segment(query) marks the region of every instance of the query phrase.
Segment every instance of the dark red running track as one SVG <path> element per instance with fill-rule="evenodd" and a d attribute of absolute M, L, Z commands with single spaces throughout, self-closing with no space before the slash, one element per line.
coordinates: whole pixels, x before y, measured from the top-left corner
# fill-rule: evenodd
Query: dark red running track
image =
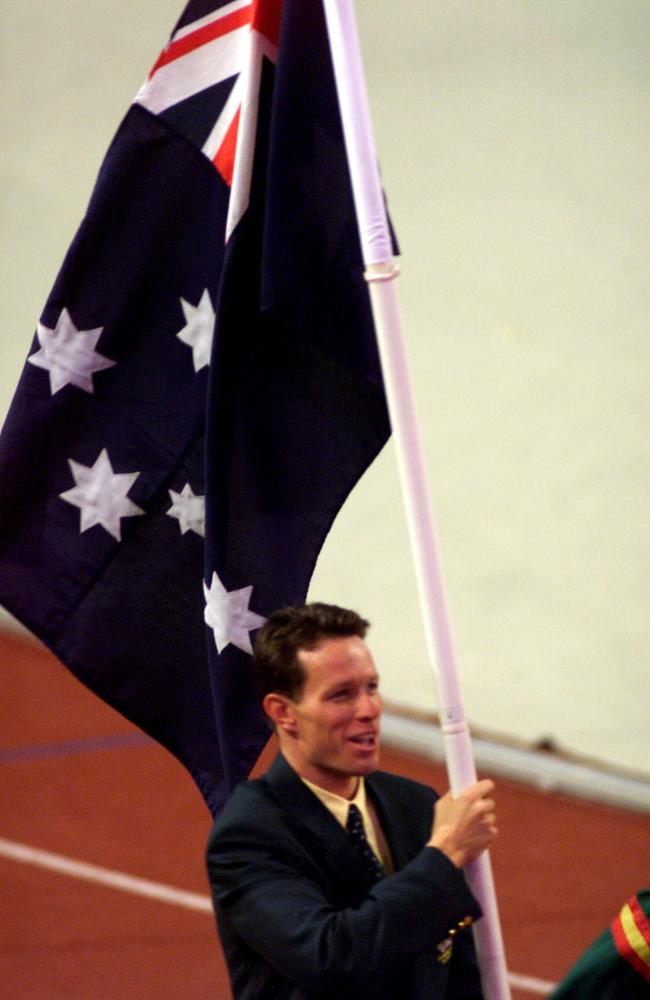
<path fill-rule="evenodd" d="M 91 694 L 42 649 L 12 634 L 0 635 L 0 846 L 11 842 L 204 895 L 208 892 L 202 857 L 210 819 L 197 790 L 180 765 L 157 745 L 144 741 L 130 725 Z M 13 858 L 0 850 L 0 999 L 14 1000 L 228 1000 L 229 991 L 211 914 L 128 892 Z M 510 971 L 537 981 L 536 991 L 513 989 L 513 1000 L 541 997 L 539 981 L 556 981 L 632 892 L 650 883 L 650 817 L 548 794 L 499 779 L 498 790 L 500 837 L 492 855 Z M 386 748 L 382 765 L 445 788 L 442 769 L 414 756 Z"/>

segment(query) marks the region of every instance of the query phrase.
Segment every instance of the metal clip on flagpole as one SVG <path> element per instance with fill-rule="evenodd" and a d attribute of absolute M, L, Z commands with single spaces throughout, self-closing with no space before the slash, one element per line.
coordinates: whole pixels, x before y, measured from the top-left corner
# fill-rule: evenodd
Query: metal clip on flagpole
<path fill-rule="evenodd" d="M 353 5 L 353 0 L 323 0 L 360 234 L 393 431 L 427 641 L 432 666 L 436 676 L 442 730 L 452 794 L 457 794 L 476 780 L 471 740 L 464 712 L 424 460 L 416 416 L 396 286 L 399 269 L 393 259 L 390 235 L 377 165 Z M 510 991 L 490 860 L 487 852 L 466 868 L 468 881 L 483 910 L 483 919 L 476 924 L 475 933 L 485 1000 L 510 1000 Z"/>

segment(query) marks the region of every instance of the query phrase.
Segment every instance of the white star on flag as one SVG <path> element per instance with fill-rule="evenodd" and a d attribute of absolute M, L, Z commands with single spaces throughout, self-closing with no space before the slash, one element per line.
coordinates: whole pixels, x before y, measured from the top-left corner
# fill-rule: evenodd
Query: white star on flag
<path fill-rule="evenodd" d="M 170 489 L 169 494 L 173 504 L 166 513 L 170 517 L 178 518 L 181 534 L 191 530 L 202 536 L 205 536 L 205 496 L 195 495 L 189 483 L 187 483 L 180 494 Z"/>
<path fill-rule="evenodd" d="M 267 619 L 248 609 L 253 587 L 251 586 L 228 592 L 214 571 L 210 588 L 204 582 L 203 586 L 206 605 L 204 617 L 207 625 L 213 629 L 217 649 L 219 653 L 230 643 L 249 654 L 253 652 L 250 637 L 250 631 L 260 627 Z"/>
<path fill-rule="evenodd" d="M 144 511 L 127 497 L 128 492 L 140 473 L 114 473 L 106 448 L 102 450 L 93 466 L 87 467 L 71 459 L 68 461 L 76 486 L 60 494 L 61 499 L 81 509 L 80 528 L 81 534 L 98 523 L 118 541 L 122 540 L 120 518 L 144 514 Z"/>
<path fill-rule="evenodd" d="M 215 321 L 215 313 L 207 287 L 203 292 L 198 306 L 194 306 L 181 297 L 180 302 L 187 323 L 177 334 L 179 339 L 192 348 L 194 369 L 196 373 L 203 367 L 209 365 Z"/>
<path fill-rule="evenodd" d="M 37 337 L 42 347 L 27 359 L 29 363 L 48 371 L 52 395 L 68 384 L 73 385 L 89 393 L 94 391 L 92 375 L 96 372 L 113 366 L 117 363 L 94 350 L 104 327 L 87 330 L 78 330 L 67 309 L 63 308 L 53 330 L 39 323 L 37 327 Z"/>

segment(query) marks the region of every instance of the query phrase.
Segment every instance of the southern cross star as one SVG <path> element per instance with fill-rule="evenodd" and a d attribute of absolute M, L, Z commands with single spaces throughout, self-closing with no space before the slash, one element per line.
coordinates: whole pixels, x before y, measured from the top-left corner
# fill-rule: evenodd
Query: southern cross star
<path fill-rule="evenodd" d="M 144 514 L 144 511 L 127 497 L 127 493 L 140 473 L 114 473 L 106 448 L 102 449 L 93 466 L 87 467 L 71 459 L 68 461 L 76 486 L 60 494 L 61 499 L 81 509 L 80 528 L 81 533 L 98 524 L 119 541 L 121 540 L 120 518 Z"/>
<path fill-rule="evenodd" d="M 203 292 L 198 305 L 194 306 L 181 297 L 180 301 L 186 324 L 177 334 L 180 340 L 192 348 L 194 368 L 195 372 L 208 365 L 210 360 L 211 348 L 215 322 L 215 313 L 207 287 Z"/>
<path fill-rule="evenodd" d="M 249 654 L 253 652 L 249 632 L 264 624 L 265 618 L 248 609 L 253 587 L 251 586 L 228 592 L 214 571 L 210 588 L 204 583 L 203 587 L 206 604 L 204 617 L 207 625 L 213 629 L 217 649 L 219 653 L 230 643 Z"/>
<path fill-rule="evenodd" d="M 205 536 L 205 497 L 194 494 L 188 482 L 179 494 L 170 488 L 169 494 L 173 504 L 166 513 L 170 516 L 178 519 L 181 532 L 183 534 L 191 530 L 202 536 Z"/>
<path fill-rule="evenodd" d="M 78 330 L 67 309 L 63 308 L 53 330 L 39 323 L 37 327 L 37 335 L 41 348 L 28 358 L 29 363 L 48 371 L 52 396 L 69 383 L 91 394 L 94 390 L 92 377 L 94 373 L 113 366 L 117 363 L 94 350 L 104 327 L 87 330 Z"/>

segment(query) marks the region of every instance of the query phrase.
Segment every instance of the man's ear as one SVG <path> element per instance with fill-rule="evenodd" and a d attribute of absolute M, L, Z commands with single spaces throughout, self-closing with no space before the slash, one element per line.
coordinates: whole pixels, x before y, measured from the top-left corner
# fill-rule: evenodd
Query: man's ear
<path fill-rule="evenodd" d="M 276 729 L 291 736 L 296 735 L 297 727 L 293 708 L 293 704 L 289 698 L 280 694 L 274 693 L 268 693 L 264 698 L 262 702 L 264 710 Z"/>

